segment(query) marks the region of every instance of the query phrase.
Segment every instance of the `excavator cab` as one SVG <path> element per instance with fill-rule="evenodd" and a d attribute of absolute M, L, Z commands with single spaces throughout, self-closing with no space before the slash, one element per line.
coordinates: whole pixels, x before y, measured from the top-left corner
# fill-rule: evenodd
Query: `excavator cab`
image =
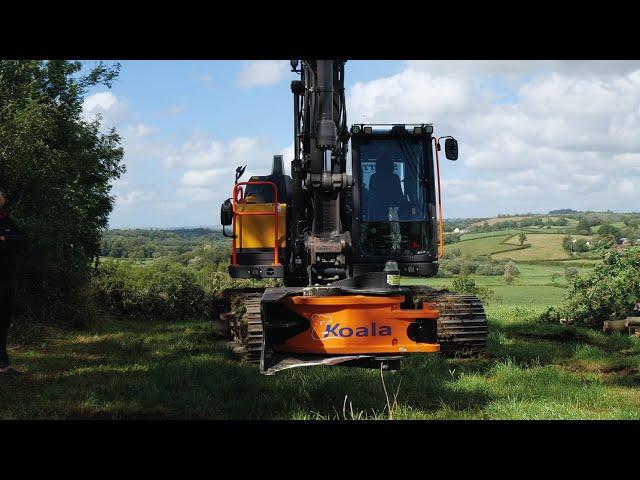
<path fill-rule="evenodd" d="M 401 275 L 430 277 L 436 274 L 438 254 L 434 171 L 431 145 L 433 128 L 431 124 L 411 125 L 361 125 L 353 125 L 351 132 L 353 184 L 353 213 L 351 221 L 351 233 L 353 241 L 352 266 L 351 276 L 357 276 L 368 272 L 381 271 L 386 261 L 391 259 L 397 261 Z"/>

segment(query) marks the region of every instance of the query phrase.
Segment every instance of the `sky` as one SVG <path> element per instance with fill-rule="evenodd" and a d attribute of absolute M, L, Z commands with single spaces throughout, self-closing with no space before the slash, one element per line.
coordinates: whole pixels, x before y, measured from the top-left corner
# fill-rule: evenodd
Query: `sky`
<path fill-rule="evenodd" d="M 433 123 L 436 136 L 453 135 L 458 139 L 460 154 L 458 162 L 441 161 L 443 212 L 446 218 L 485 217 L 508 213 L 545 212 L 555 209 L 640 211 L 640 61 L 349 61 L 345 68 L 348 123 Z M 248 164 L 245 176 L 269 174 L 273 154 L 284 154 L 286 170 L 293 155 L 293 104 L 289 81 L 299 77 L 290 71 L 289 60 L 262 60 L 258 61 L 121 61 L 121 72 L 111 89 L 100 87 L 87 92 L 83 114 L 88 119 L 100 115 L 103 131 L 114 126 L 121 136 L 127 172 L 112 185 L 116 203 L 110 218 L 110 228 L 219 226 L 219 205 L 230 196 L 236 166 Z"/>

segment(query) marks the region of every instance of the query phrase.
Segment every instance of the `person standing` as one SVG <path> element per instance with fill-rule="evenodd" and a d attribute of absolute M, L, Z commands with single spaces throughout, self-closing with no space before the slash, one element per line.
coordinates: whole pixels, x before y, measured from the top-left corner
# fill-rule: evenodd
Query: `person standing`
<path fill-rule="evenodd" d="M 7 351 L 8 333 L 14 311 L 16 286 L 16 253 L 23 242 L 24 236 L 17 229 L 14 223 L 4 209 L 8 198 L 6 190 L 0 186 L 0 373 L 8 372 L 10 365 L 10 359 Z"/>

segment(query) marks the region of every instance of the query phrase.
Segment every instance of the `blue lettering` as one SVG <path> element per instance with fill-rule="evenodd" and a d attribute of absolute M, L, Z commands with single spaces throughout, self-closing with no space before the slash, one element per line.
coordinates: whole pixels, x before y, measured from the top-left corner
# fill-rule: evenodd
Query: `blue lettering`
<path fill-rule="evenodd" d="M 333 336 L 338 336 L 338 334 L 336 330 L 339 326 L 340 324 L 338 323 L 333 326 L 332 328 L 330 324 L 328 324 L 326 325 L 326 329 L 324 338 L 326 338 L 330 336 L 330 334 L 333 334 Z"/>
<path fill-rule="evenodd" d="M 360 337 L 364 337 L 368 336 L 368 329 L 365 327 L 358 327 L 356 330 L 356 336 Z"/>
<path fill-rule="evenodd" d="M 345 327 L 339 330 L 339 332 L 340 336 L 345 337 L 349 337 L 353 335 L 353 329 L 352 329 L 348 327 Z M 349 333 L 344 333 L 347 332 Z"/>
<path fill-rule="evenodd" d="M 379 335 L 382 336 L 390 336 L 391 334 L 391 327 L 387 326 L 383 326 L 380 328 Z"/>
<path fill-rule="evenodd" d="M 380 326 L 376 331 L 376 323 L 372 321 L 371 328 L 363 326 L 357 327 L 355 330 L 355 336 L 360 337 L 377 336 L 375 335 L 384 336 L 392 336 L 392 328 L 389 326 Z M 350 337 L 354 335 L 354 329 L 350 327 L 344 327 L 340 328 L 340 323 L 336 323 L 335 325 L 327 324 L 325 330 L 323 338 L 334 337 Z"/>

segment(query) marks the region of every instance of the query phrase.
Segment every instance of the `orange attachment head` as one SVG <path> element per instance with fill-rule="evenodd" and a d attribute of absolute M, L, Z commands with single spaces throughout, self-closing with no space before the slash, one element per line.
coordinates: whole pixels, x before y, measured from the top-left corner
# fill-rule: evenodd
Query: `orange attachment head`
<path fill-rule="evenodd" d="M 353 295 L 351 296 L 297 296 L 286 298 L 283 302 L 287 307 L 308 320 L 310 324 L 308 329 L 277 345 L 273 345 L 274 350 L 285 352 L 327 354 L 414 353 L 439 352 L 439 347 L 434 334 L 432 342 L 416 341 L 420 335 L 415 333 L 427 322 L 431 324 L 433 333 L 436 329 L 434 321 L 440 316 L 435 304 L 424 303 L 421 309 L 402 310 L 400 306 L 404 301 L 404 296 L 375 296 Z"/>

